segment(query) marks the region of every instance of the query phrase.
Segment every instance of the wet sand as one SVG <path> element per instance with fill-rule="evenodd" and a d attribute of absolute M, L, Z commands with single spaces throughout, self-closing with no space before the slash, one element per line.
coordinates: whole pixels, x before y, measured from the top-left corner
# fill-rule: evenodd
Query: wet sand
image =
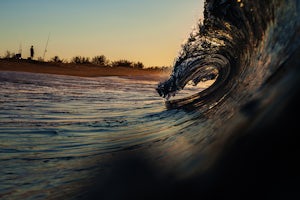
<path fill-rule="evenodd" d="M 119 66 L 121 67 L 111 67 L 101 66 L 90 64 L 80 64 L 62 63 L 40 62 L 32 60 L 33 61 L 27 60 L 0 60 L 0 71 L 15 71 L 37 73 L 45 73 L 50 74 L 65 75 L 85 77 L 113 76 L 118 76 L 130 78 L 141 79 L 154 80 L 161 81 L 167 79 L 171 71 L 167 71 L 152 69 L 140 69 L 125 67 Z"/>

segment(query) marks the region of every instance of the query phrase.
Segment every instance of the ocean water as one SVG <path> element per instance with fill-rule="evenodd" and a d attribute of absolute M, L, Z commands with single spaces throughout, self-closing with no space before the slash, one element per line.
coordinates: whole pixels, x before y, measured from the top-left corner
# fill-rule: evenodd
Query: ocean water
<path fill-rule="evenodd" d="M 1 92 L 0 109 L 0 160 L 2 168 L 0 172 L 0 193 L 3 198 L 23 199 L 27 197 L 34 199 L 52 198 L 61 194 L 55 194 L 55 190 L 60 190 L 66 188 L 75 194 L 79 187 L 89 186 L 88 182 L 95 173 L 102 169 L 103 165 L 108 165 L 106 157 L 122 152 L 138 151 L 146 147 L 149 151 L 154 144 L 169 149 L 172 142 L 183 129 L 193 123 L 193 119 L 199 115 L 194 112 L 187 112 L 183 110 L 167 110 L 164 105 L 164 101 L 155 91 L 157 81 L 142 80 L 117 77 L 104 77 L 88 78 L 56 75 L 38 74 L 18 72 L 0 72 L 0 88 Z M 152 159 L 162 156 L 154 155 L 150 151 L 147 156 Z M 195 92 L 196 88 L 189 88 L 184 95 Z M 197 87 L 198 92 L 208 86 L 203 84 L 203 88 Z M 179 148 L 179 144 L 174 144 Z"/>
<path fill-rule="evenodd" d="M 166 80 L 154 81 L 140 79 L 113 77 L 81 78 L 77 77 L 7 72 L 0 72 L 0 87 L 1 91 L 0 108 L 0 197 L 4 199 L 170 199 L 174 198 L 187 199 L 256 199 L 299 199 L 300 195 L 298 186 L 300 178 L 298 161 L 299 153 L 299 128 L 298 124 L 300 89 L 300 2 L 295 0 L 272 0 L 268 1 L 250 0 L 233 1 L 229 0 L 206 0 L 204 6 L 204 19 L 200 21 L 185 42 L 174 64 L 172 72 Z"/>

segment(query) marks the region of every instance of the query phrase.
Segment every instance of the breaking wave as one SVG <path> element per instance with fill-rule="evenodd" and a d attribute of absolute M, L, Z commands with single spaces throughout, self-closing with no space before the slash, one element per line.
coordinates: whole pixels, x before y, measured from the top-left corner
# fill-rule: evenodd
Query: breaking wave
<path fill-rule="evenodd" d="M 299 194 L 299 164 L 295 164 L 299 157 L 298 130 L 300 70 L 300 3 L 296 0 L 209 0 L 205 1 L 204 17 L 190 35 L 177 58 L 169 79 L 157 85 L 157 81 L 124 78 L 120 77 L 98 77 L 90 78 L 11 72 L 0 72 L 1 97 L 0 102 L 0 198 L 9 199 L 170 199 L 241 199 L 256 199 L 260 197 L 264 199 L 293 199 L 292 194 Z M 194 91 L 190 89 L 190 82 L 196 86 Z M 204 91 L 202 85 L 210 85 Z M 181 98 L 182 93 L 190 95 Z M 165 101 L 155 92 L 166 99 Z"/>
<path fill-rule="evenodd" d="M 299 2 L 290 0 L 280 1 L 269 1 L 225 0 L 223 1 L 211 0 L 205 2 L 204 20 L 199 22 L 198 26 L 190 35 L 186 43 L 182 46 L 182 50 L 176 60 L 172 74 L 168 80 L 158 85 L 157 90 L 159 94 L 167 99 L 166 105 L 171 108 L 177 108 L 183 106 L 195 107 L 201 109 L 202 105 L 215 105 L 229 98 L 233 98 L 238 99 L 238 104 L 242 105 L 249 101 L 257 92 L 262 87 L 267 84 L 268 80 L 276 74 L 287 60 L 295 51 L 299 44 Z M 184 89 L 187 83 L 191 81 L 196 85 L 200 82 L 206 81 L 212 79 L 216 80 L 209 88 L 190 97 L 177 100 L 169 100 L 169 98 Z"/>

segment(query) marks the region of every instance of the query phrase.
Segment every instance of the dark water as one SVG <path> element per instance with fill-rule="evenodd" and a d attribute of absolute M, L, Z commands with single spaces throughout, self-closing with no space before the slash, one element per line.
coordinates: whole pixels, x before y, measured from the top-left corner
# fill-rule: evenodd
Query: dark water
<path fill-rule="evenodd" d="M 116 153 L 123 152 L 139 151 L 160 143 L 158 151 L 166 151 L 158 154 L 149 153 L 148 159 L 158 159 L 165 160 L 174 154 L 182 154 L 173 152 L 173 140 L 180 140 L 177 135 L 196 121 L 200 114 L 196 112 L 187 113 L 183 110 L 167 110 L 164 105 L 164 100 L 157 95 L 155 89 L 157 81 L 152 81 L 114 77 L 82 78 L 77 77 L 13 72 L 0 72 L 1 103 L 0 107 L 1 167 L 0 179 L 1 187 L 1 194 L 5 198 L 21 199 L 25 198 L 34 199 L 54 198 L 66 195 L 65 198 L 82 194 L 81 187 L 92 186 L 88 183 L 99 171 L 110 169 L 112 164 L 107 160 Z M 201 89 L 201 87 L 187 89 L 183 95 L 191 94 Z M 174 142 L 179 152 L 182 145 Z M 55 190 L 68 190 L 62 194 Z M 176 158 L 173 162 L 177 162 L 183 158 Z M 207 87 L 204 83 L 203 87 Z"/>
<path fill-rule="evenodd" d="M 155 82 L 114 77 L 98 78 L 86 78 L 7 72 L 0 72 L 1 99 L 0 104 L 0 197 L 4 199 L 169 199 L 173 198 L 188 199 L 194 198 L 199 199 L 299 199 L 299 147 L 298 143 L 299 128 L 297 124 L 300 77 L 299 67 L 300 43 L 300 4 L 297 0 L 250 1 L 210 0 L 205 3 L 204 19 L 191 34 L 176 61 L 170 79 L 159 84 Z M 197 87 L 187 86 L 192 81 Z M 167 97 L 167 102 L 158 96 Z M 202 90 L 211 84 L 210 88 Z"/>

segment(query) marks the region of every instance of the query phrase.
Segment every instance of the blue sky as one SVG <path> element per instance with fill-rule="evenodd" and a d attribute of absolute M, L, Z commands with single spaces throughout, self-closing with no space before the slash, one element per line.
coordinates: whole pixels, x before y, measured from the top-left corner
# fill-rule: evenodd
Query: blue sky
<path fill-rule="evenodd" d="M 91 57 L 104 54 L 109 60 L 127 59 L 133 61 L 141 61 L 147 66 L 157 66 L 172 65 L 182 43 L 192 30 L 192 28 L 202 16 L 203 12 L 203 0 L 89 0 L 0 0 L 0 24 L 1 28 L 0 43 L 0 56 L 3 56 L 7 50 L 17 53 L 21 45 L 22 49 L 22 57 L 29 57 L 29 49 L 32 44 L 35 47 L 36 57 L 43 57 L 44 52 L 49 32 L 50 37 L 45 58 L 47 60 L 56 55 L 67 60 L 75 56 L 84 56 Z"/>

